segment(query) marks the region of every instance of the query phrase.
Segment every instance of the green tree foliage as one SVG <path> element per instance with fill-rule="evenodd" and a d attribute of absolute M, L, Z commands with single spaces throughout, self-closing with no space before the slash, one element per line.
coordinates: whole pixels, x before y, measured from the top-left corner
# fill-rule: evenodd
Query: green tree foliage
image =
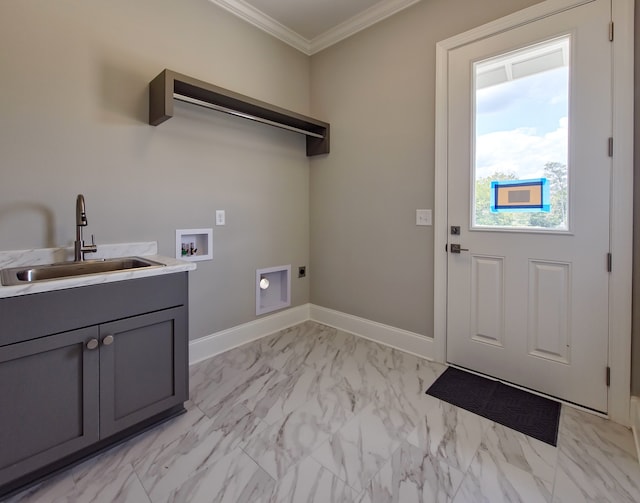
<path fill-rule="evenodd" d="M 508 212 L 492 213 L 490 209 L 491 191 L 491 181 L 517 180 L 518 176 L 513 172 L 497 172 L 490 176 L 481 178 L 476 181 L 475 194 L 476 204 L 475 225 L 479 226 L 560 228 L 567 228 L 568 182 L 566 164 L 554 162 L 547 162 L 544 168 L 544 175 L 548 180 L 550 192 L 551 212 L 535 212 L 531 213 L 521 212 Z"/>
<path fill-rule="evenodd" d="M 476 225 L 497 227 L 524 227 L 529 225 L 529 220 L 530 214 L 519 212 L 505 212 L 493 213 L 490 208 L 491 194 L 491 181 L 518 180 L 519 177 L 513 172 L 496 172 L 488 177 L 478 179 L 476 183 Z"/>

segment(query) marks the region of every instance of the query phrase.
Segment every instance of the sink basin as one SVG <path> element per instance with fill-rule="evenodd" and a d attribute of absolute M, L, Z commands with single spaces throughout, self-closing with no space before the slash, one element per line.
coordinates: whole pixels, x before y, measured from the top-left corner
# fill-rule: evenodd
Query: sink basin
<path fill-rule="evenodd" d="M 19 285 L 26 283 L 62 279 L 76 276 L 120 272 L 135 269 L 166 266 L 165 264 L 139 257 L 126 257 L 120 258 L 59 263 L 46 265 L 28 266 L 4 269 L 0 270 L 0 278 L 2 285 L 7 286 Z"/>

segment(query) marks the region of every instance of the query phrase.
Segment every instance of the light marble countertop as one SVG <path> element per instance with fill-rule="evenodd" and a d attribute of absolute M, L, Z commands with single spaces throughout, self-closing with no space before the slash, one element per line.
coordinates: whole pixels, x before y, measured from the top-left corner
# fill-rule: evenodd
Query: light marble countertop
<path fill-rule="evenodd" d="M 118 272 L 77 276 L 61 279 L 42 281 L 13 286 L 0 286 L 0 298 L 4 298 L 92 285 L 194 270 L 197 268 L 195 263 L 157 255 L 157 242 L 143 242 L 139 243 L 109 244 L 98 245 L 98 252 L 87 255 L 87 260 L 135 256 L 143 257 L 164 264 L 166 266 L 135 269 Z M 0 251 L 0 269 L 47 264 L 69 261 L 73 261 L 73 248 L 55 248 L 9 251 Z"/>

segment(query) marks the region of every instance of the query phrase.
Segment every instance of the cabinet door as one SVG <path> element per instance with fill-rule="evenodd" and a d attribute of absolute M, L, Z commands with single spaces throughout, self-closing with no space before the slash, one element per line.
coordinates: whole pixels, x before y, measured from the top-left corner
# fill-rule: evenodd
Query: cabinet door
<path fill-rule="evenodd" d="M 99 437 L 98 362 L 99 352 L 97 348 L 98 331 L 96 326 L 44 337 L 21 343 L 0 347 L 0 486 L 22 475 L 42 467 L 97 441 Z"/>
<path fill-rule="evenodd" d="M 104 438 L 185 401 L 188 397 L 187 326 L 186 307 L 179 307 L 100 325 L 100 437 Z"/>

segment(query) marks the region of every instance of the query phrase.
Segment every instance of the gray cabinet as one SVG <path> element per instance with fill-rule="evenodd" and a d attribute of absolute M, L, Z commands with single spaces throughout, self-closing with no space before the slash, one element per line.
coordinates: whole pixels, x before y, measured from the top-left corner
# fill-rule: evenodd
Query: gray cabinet
<path fill-rule="evenodd" d="M 68 332 L 0 348 L 0 477 L 0 486 L 40 466 L 44 466 L 90 445 L 99 439 L 99 381 L 98 352 L 86 349 L 86 342 L 97 337 L 99 329 L 92 327 Z"/>
<path fill-rule="evenodd" d="M 0 300 L 0 339 L 0 497 L 136 432 L 183 410 L 183 404 L 188 398 L 187 274 L 182 273 Z M 50 327 L 70 330 L 52 332 Z"/>
<path fill-rule="evenodd" d="M 181 363 L 186 359 L 184 341 L 176 336 L 175 325 L 182 326 L 186 323 L 186 309 L 181 307 L 104 324 L 99 327 L 100 339 L 100 437 L 106 438 L 145 419 L 187 400 L 187 373 Z"/>

